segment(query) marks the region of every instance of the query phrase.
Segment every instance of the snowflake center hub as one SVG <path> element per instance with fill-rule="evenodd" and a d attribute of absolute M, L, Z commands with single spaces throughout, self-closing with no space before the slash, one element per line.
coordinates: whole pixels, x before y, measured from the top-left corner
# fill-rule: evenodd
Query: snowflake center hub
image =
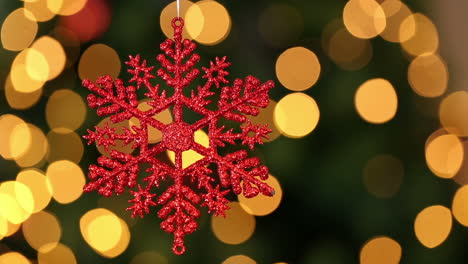
<path fill-rule="evenodd" d="M 191 148 L 194 141 L 194 134 L 191 128 L 187 123 L 181 122 L 175 122 L 168 125 L 163 132 L 163 137 L 162 141 L 165 146 L 170 150 L 175 152 L 176 151 L 185 151 Z"/>

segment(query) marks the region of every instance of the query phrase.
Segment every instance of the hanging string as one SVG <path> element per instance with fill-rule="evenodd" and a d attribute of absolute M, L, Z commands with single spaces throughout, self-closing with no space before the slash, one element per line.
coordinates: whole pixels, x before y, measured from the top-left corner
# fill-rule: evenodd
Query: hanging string
<path fill-rule="evenodd" d="M 177 16 L 180 17 L 180 0 L 177 0 Z"/>

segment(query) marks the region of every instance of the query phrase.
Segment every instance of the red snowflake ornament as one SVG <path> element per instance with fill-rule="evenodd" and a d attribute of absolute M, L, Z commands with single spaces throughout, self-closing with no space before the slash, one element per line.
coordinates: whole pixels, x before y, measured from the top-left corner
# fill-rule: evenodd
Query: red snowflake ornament
<path fill-rule="evenodd" d="M 249 158 L 246 150 L 240 150 L 223 156 L 218 151 L 219 147 L 238 142 L 252 149 L 258 144 L 263 144 L 263 140 L 271 130 L 265 125 L 254 125 L 248 120 L 248 115 L 256 116 L 259 112 L 259 108 L 265 108 L 269 102 L 268 91 L 274 87 L 273 81 L 262 83 L 253 76 L 235 80 L 232 86 L 227 86 L 229 82 L 225 77 L 229 74 L 225 69 L 230 66 L 225 57 L 211 62 L 209 68 L 203 68 L 206 83 L 191 91 L 191 96 L 184 95 L 183 91 L 201 72 L 193 66 L 201 59 L 194 51 L 197 45 L 188 39 L 181 40 L 184 21 L 180 18 L 174 18 L 172 24 L 174 31 L 174 39 L 167 39 L 159 46 L 164 53 L 155 57 L 163 66 L 155 72 L 175 93 L 171 96 L 167 96 L 165 91 L 160 92 L 160 85 L 151 85 L 150 80 L 155 78 L 153 66 L 147 66 L 146 60 L 141 61 L 140 56 L 132 57 L 126 64 L 131 68 L 127 71 L 134 76 L 128 81 L 134 85 L 125 86 L 122 80 L 105 76 L 101 77 L 94 83 L 88 80 L 83 80 L 83 85 L 92 92 L 87 98 L 89 106 L 96 109 L 99 116 L 109 115 L 111 122 L 118 123 L 133 117 L 140 121 L 140 127 L 123 128 L 123 132 L 119 134 L 107 125 L 103 128 L 95 127 L 95 131 L 88 130 L 88 135 L 84 136 L 89 145 L 93 143 L 106 149 L 116 144 L 115 140 L 121 140 L 140 152 L 135 156 L 114 150 L 110 152 L 110 157 L 102 156 L 97 159 L 98 165 L 89 165 L 89 181 L 84 188 L 85 193 L 97 190 L 100 195 L 108 197 L 114 194 L 122 194 L 127 187 L 134 198 L 129 201 L 132 205 L 126 209 L 132 212 L 132 216 L 143 216 L 149 213 L 151 207 L 161 206 L 157 214 L 163 220 L 160 225 L 163 230 L 174 235 L 173 251 L 176 255 L 185 253 L 184 237 L 197 229 L 198 225 L 195 220 L 201 215 L 197 206 L 206 206 L 209 213 L 224 216 L 229 200 L 225 197 L 231 190 L 238 195 L 242 193 L 246 197 L 254 197 L 260 193 L 269 196 L 274 194 L 274 189 L 264 182 L 268 177 L 268 168 L 260 164 L 259 158 Z M 193 150 L 204 157 L 185 169 L 182 164 L 182 152 Z M 139 103 L 136 92 L 143 87 L 147 89 L 146 95 L 151 109 L 143 112 L 137 108 Z M 209 147 L 205 147 L 194 140 L 194 132 L 203 128 L 207 128 L 209 139 Z M 204 116 L 193 124 L 185 123 L 183 117 L 183 106 Z M 152 117 L 157 114 L 171 107 L 174 121 L 166 125 Z M 148 127 L 153 127 L 162 132 L 162 141 L 153 145 L 148 142 Z M 173 151 L 175 155 L 175 165 L 170 165 L 157 159 L 156 155 L 167 150 Z M 213 111 L 206 108 L 211 102 L 208 98 L 215 94 L 210 90 L 214 86 L 221 89 L 217 109 Z M 244 124 L 237 132 L 232 129 L 227 129 L 218 123 L 222 118 Z M 150 166 L 146 171 L 151 174 L 138 183 L 140 167 L 144 162 Z M 162 181 L 170 181 L 171 185 L 159 194 L 154 194 L 153 190 L 159 188 Z"/>

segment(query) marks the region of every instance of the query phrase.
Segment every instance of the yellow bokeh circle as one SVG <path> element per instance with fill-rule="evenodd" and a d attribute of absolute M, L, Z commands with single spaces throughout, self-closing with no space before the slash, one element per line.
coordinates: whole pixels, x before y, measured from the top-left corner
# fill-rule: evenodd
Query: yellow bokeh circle
<path fill-rule="evenodd" d="M 349 0 L 345 6 L 343 12 L 343 18 L 344 24 L 347 29 L 350 33 L 356 37 L 361 38 L 367 39 L 372 38 L 383 32 L 386 26 L 386 17 L 384 12 L 382 8 L 379 3 L 374 0 Z"/>
<path fill-rule="evenodd" d="M 244 211 L 238 202 L 232 202 L 227 205 L 231 208 L 226 211 L 226 217 L 220 216 L 212 216 L 211 221 L 211 225 L 213 232 L 218 239 L 223 242 L 227 244 L 240 244 L 248 240 L 252 235 L 255 229 L 255 217 L 251 215 Z"/>
<path fill-rule="evenodd" d="M 283 52 L 278 58 L 276 62 L 276 75 L 283 86 L 294 91 L 302 91 L 308 89 L 316 83 L 320 75 L 321 67 L 320 63 L 315 53 L 304 47 L 294 47 Z"/>
<path fill-rule="evenodd" d="M 221 264 L 255 264 L 258 263 L 251 258 L 247 256 L 243 255 L 236 255 L 232 256 L 223 261 Z"/>
<path fill-rule="evenodd" d="M 428 166 L 433 173 L 439 177 L 444 178 L 451 178 L 455 176 L 461 167 L 464 159 L 464 149 L 462 143 L 457 136 L 450 134 L 438 136 L 427 144 L 425 152 L 426 162 Z"/>
<path fill-rule="evenodd" d="M 97 80 L 100 76 L 110 75 L 113 79 L 117 78 L 120 72 L 121 68 L 121 62 L 119 56 L 116 51 L 112 48 L 104 44 L 94 44 L 87 48 L 83 53 L 80 59 L 78 66 L 78 74 L 81 79 L 88 79 L 92 81 Z"/>
<path fill-rule="evenodd" d="M 19 182 L 15 181 L 4 181 L 0 186 L 0 203 L 2 206 L 0 209 L 0 216 L 6 219 L 10 222 L 14 224 L 19 224 L 23 222 L 30 216 L 34 209 L 34 198 L 30 189 L 25 185 Z"/>
<path fill-rule="evenodd" d="M 15 89 L 11 80 L 10 74 L 5 81 L 5 97 L 7 101 L 9 106 L 13 109 L 22 110 L 27 109 L 33 106 L 38 102 L 42 95 L 42 89 L 38 89 L 34 91 L 30 92 L 21 92 Z"/>
<path fill-rule="evenodd" d="M 439 111 L 439 118 L 442 125 L 449 132 L 458 136 L 468 136 L 468 115 L 465 113 L 468 113 L 468 92 L 464 91 L 458 91 L 452 93 L 443 99 L 440 104 Z"/>
<path fill-rule="evenodd" d="M 377 263 L 382 264 L 396 264 L 400 263 L 401 258 L 402 254 L 402 249 L 399 243 L 393 239 L 385 236 L 381 236 L 372 239 L 366 242 L 364 246 L 361 248 L 360 255 L 360 264 L 373 264 Z"/>
<path fill-rule="evenodd" d="M 435 205 L 426 208 L 421 211 L 416 217 L 414 224 L 414 230 L 417 238 L 425 247 L 430 248 L 434 248 L 438 246 L 445 241 L 450 233 L 452 226 L 452 216 L 451 211 L 447 208 L 443 206 L 439 205 Z"/>
<path fill-rule="evenodd" d="M 38 251 L 38 264 L 77 264 L 77 261 L 75 255 L 71 249 L 67 246 L 63 244 L 59 243 L 50 243 L 42 246 Z"/>
<path fill-rule="evenodd" d="M 9 252 L 1 255 L 0 256 L 0 263 L 5 264 L 31 264 L 31 263 L 26 257 L 21 254 L 17 252 Z"/>
<path fill-rule="evenodd" d="M 427 55 L 422 55 L 415 58 L 411 63 L 408 70 L 408 79 L 411 86 L 414 91 L 419 95 L 425 97 L 437 97 L 443 94 L 446 90 L 448 85 L 449 73 L 447 67 L 445 63 L 440 56 L 433 54 L 429 54 Z"/>
<path fill-rule="evenodd" d="M 314 99 L 303 93 L 292 93 L 282 98 L 275 107 L 274 116 L 275 125 L 282 134 L 288 137 L 295 138 L 304 137 L 313 131 L 317 126 L 320 116 L 320 112 L 317 104 Z"/>
<path fill-rule="evenodd" d="M 26 58 L 26 65 L 28 70 L 33 72 L 35 77 L 31 74 L 32 79 L 44 81 L 55 79 L 64 69 L 66 61 L 66 55 L 64 49 L 61 44 L 57 40 L 53 38 L 48 36 L 44 36 L 36 40 L 32 45 L 28 54 Z M 40 69 L 41 66 L 45 69 Z M 32 57 L 31 54 L 35 54 Z M 44 66 L 41 65 L 45 64 Z"/>
<path fill-rule="evenodd" d="M 13 146 L 12 136 L 14 139 L 13 133 L 12 133 L 15 128 L 19 126 L 24 126 L 26 123 L 20 118 L 14 115 L 10 114 L 7 114 L 0 116 L 0 155 L 5 159 L 10 160 L 15 158 L 12 152 L 12 148 L 18 148 L 18 146 Z M 23 140 L 30 143 L 32 139 L 23 138 Z M 17 150 L 13 152 L 15 152 L 23 154 L 22 151 Z M 21 143 L 20 148 L 23 149 L 23 145 Z"/>
<path fill-rule="evenodd" d="M 466 227 L 468 227 L 468 206 L 467 208 L 468 200 L 468 185 L 464 185 L 458 189 L 454 196 L 452 204 L 452 210 L 454 218 L 462 225 Z"/>
<path fill-rule="evenodd" d="M 48 124 L 50 128 L 57 132 L 66 133 L 70 130 L 75 130 L 79 128 L 85 120 L 86 114 L 86 106 L 81 96 L 75 92 L 69 89 L 62 89 L 54 92 L 50 97 L 47 103 L 46 108 L 46 119 Z"/>
<path fill-rule="evenodd" d="M 31 69 L 28 70 L 26 59 L 28 54 L 30 53 L 30 49 L 28 48 L 17 54 L 12 64 L 10 74 L 10 79 L 12 84 L 14 88 L 17 92 L 26 93 L 32 93 L 37 91 L 41 89 L 46 81 L 38 80 L 33 78 L 30 73 Z"/>
<path fill-rule="evenodd" d="M 47 5 L 50 11 L 51 11 L 55 14 L 65 16 L 69 16 L 74 14 L 78 12 L 83 9 L 86 4 L 88 0 L 47 0 Z"/>
<path fill-rule="evenodd" d="M 411 36 L 407 40 L 402 42 L 401 44 L 404 50 L 408 53 L 414 56 L 417 56 L 425 54 L 431 54 L 437 51 L 439 44 L 439 38 L 437 29 L 433 23 L 428 17 L 424 15 L 419 13 L 415 13 L 407 17 L 402 23 L 400 27 L 400 36 Z M 410 33 L 414 32 L 414 34 Z"/>
<path fill-rule="evenodd" d="M 223 5 L 216 1 L 206 0 L 202 0 L 189 7 L 186 14 L 187 26 L 188 24 L 187 30 L 194 40 L 202 44 L 209 45 L 214 45 L 221 42 L 229 35 L 231 28 L 231 19 L 229 13 Z M 201 27 L 197 25 L 204 25 Z"/>
<path fill-rule="evenodd" d="M 57 245 L 61 237 L 62 232 L 60 224 L 58 220 L 55 216 L 50 213 L 42 211 L 32 215 L 30 218 L 23 223 L 22 228 L 23 234 L 26 240 L 31 247 L 38 251 L 45 245 L 49 244 L 50 246 Z"/>
<path fill-rule="evenodd" d="M 376 124 L 381 124 L 389 121 L 395 116 L 398 106 L 398 99 L 394 88 L 391 83 L 384 79 L 379 78 L 373 79 L 367 81 L 360 86 L 356 92 L 355 97 L 355 106 L 359 115 L 368 122 Z"/>
<path fill-rule="evenodd" d="M 19 51 L 24 49 L 28 47 L 32 42 L 36 36 L 38 29 L 38 25 L 36 21 L 30 20 L 27 16 L 28 11 L 22 8 L 20 8 L 15 10 L 8 15 L 3 22 L 1 29 L 0 36 L 2 45 L 4 49 L 14 51 Z"/>
<path fill-rule="evenodd" d="M 51 163 L 48 167 L 46 173 L 48 185 L 52 194 L 52 197 L 58 202 L 62 204 L 67 204 L 73 202 L 81 196 L 83 192 L 83 188 L 85 184 L 85 178 L 83 172 L 79 166 L 75 163 L 67 160 L 61 160 Z"/>
<path fill-rule="evenodd" d="M 24 8 L 29 12 L 26 12 L 26 15 L 31 21 L 44 22 L 52 19 L 55 15 L 48 7 L 50 1 L 51 2 L 56 0 L 37 0 L 35 1 L 25 1 L 24 4 Z"/>
<path fill-rule="evenodd" d="M 105 257 L 112 258 L 121 254 L 128 246 L 130 239 L 130 234 L 126 223 L 112 212 L 106 209 L 100 208 L 89 211 L 80 218 L 80 230 L 83 237 L 90 247 L 98 253 Z"/>
<path fill-rule="evenodd" d="M 34 206 L 33 213 L 36 213 L 44 209 L 49 203 L 52 197 L 51 191 L 49 190 L 46 176 L 43 172 L 37 169 L 25 169 L 18 173 L 17 178 L 16 176 L 16 181 L 23 184 L 29 188 L 32 194 L 34 201 Z"/>
<path fill-rule="evenodd" d="M 47 139 L 41 129 L 31 124 L 26 124 L 29 130 L 31 135 L 31 142 L 30 146 L 24 154 L 15 159 L 15 162 L 21 167 L 32 167 L 39 164 L 44 161 L 46 155 L 48 151 L 49 147 Z"/>
<path fill-rule="evenodd" d="M 384 0 L 381 5 L 386 17 L 386 26 L 384 31 L 380 33 L 381 37 L 390 42 L 398 43 L 407 41 L 410 38 L 415 34 L 416 30 L 415 22 L 413 16 L 411 18 L 412 12 L 407 5 L 399 0 Z M 400 30 L 402 23 L 408 18 L 409 18 L 405 24 L 404 30 Z"/>

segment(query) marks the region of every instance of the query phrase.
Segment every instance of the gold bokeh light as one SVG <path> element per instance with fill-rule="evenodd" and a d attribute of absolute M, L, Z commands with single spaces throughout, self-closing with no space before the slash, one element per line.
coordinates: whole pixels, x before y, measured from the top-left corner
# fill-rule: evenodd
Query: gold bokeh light
<path fill-rule="evenodd" d="M 297 93 L 289 94 L 281 99 L 277 104 L 274 111 L 274 120 L 276 126 L 283 135 L 293 138 L 298 138 L 306 136 L 316 128 L 320 117 L 320 112 L 317 104 L 314 99 L 303 93 Z"/>
<path fill-rule="evenodd" d="M 25 65 L 27 74 L 34 80 L 43 82 L 47 81 L 49 74 L 49 65 L 47 61 L 47 60 L 43 54 L 35 49 L 30 48 L 26 50 L 26 58 Z"/>
<path fill-rule="evenodd" d="M 439 55 L 435 54 L 428 54 L 416 57 L 411 63 L 408 70 L 408 79 L 411 86 L 414 91 L 419 95 L 425 97 L 437 97 L 441 95 L 446 91 L 448 84 L 449 75 L 447 67 L 445 63 Z"/>
<path fill-rule="evenodd" d="M 359 115 L 368 122 L 376 124 L 381 124 L 389 121 L 395 116 L 398 106 L 398 99 L 394 88 L 391 83 L 384 79 L 379 78 L 373 79 L 367 81 L 360 86 L 356 92 L 355 97 L 355 106 Z"/>
<path fill-rule="evenodd" d="M 62 204 L 67 204 L 73 202 L 81 196 L 83 192 L 83 188 L 85 184 L 85 178 L 83 172 L 80 167 L 76 164 L 70 161 L 66 160 L 62 160 L 51 163 L 47 168 L 46 173 L 48 185 L 52 194 L 52 197 L 58 202 Z"/>
<path fill-rule="evenodd" d="M 277 209 L 280 204 L 282 198 L 283 192 L 279 182 L 275 177 L 269 175 L 269 178 L 264 182 L 275 189 L 275 194 L 271 197 L 265 196 L 260 194 L 255 197 L 251 198 L 247 198 L 242 194 L 238 195 L 239 203 L 244 210 L 250 214 L 258 216 L 262 216 L 267 215 L 271 213 Z"/>
<path fill-rule="evenodd" d="M 462 225 L 466 227 L 468 227 L 468 206 L 467 208 L 468 200 L 468 185 L 467 185 L 460 187 L 455 194 L 453 199 L 452 206 L 452 210 L 454 218 Z"/>
<path fill-rule="evenodd" d="M 407 5 L 399 0 L 384 0 L 381 5 L 386 17 L 386 26 L 384 31 L 380 33 L 381 37 L 390 42 L 399 43 L 404 42 L 411 38 L 415 34 L 416 28 L 414 20 L 411 16 L 412 12 Z M 405 23 L 405 27 L 404 31 L 399 32 L 403 22 L 408 18 L 407 22 Z"/>
<path fill-rule="evenodd" d="M 439 205 L 435 205 L 426 208 L 421 211 L 416 217 L 414 224 L 414 230 L 417 238 L 425 247 L 430 248 L 434 248 L 438 246 L 445 241 L 450 233 L 452 226 L 452 216 L 451 211 L 447 208 L 443 206 Z"/>
<path fill-rule="evenodd" d="M 104 44 L 94 44 L 86 49 L 83 53 L 80 59 L 78 66 L 78 74 L 81 79 L 88 79 L 92 81 L 96 80 L 101 76 L 110 75 L 113 79 L 117 78 L 121 70 L 121 62 L 119 57 L 116 51 L 112 48 Z"/>
<path fill-rule="evenodd" d="M 14 51 L 19 51 L 24 49 L 28 47 L 32 42 L 36 36 L 38 30 L 38 26 L 37 22 L 29 19 L 26 14 L 30 12 L 22 8 L 19 8 L 12 12 L 7 16 L 3 22 L 1 29 L 0 36 L 2 45 L 4 49 Z"/>
<path fill-rule="evenodd" d="M 12 129 L 11 134 L 9 139 L 10 141 L 10 150 L 12 158 L 16 160 L 17 159 L 22 156 L 31 148 L 32 140 L 32 133 L 29 126 L 25 123 L 22 123 L 17 125 Z"/>
<path fill-rule="evenodd" d="M 367 241 L 361 249 L 360 254 L 360 264 L 377 264 L 375 263 L 384 264 L 396 264 L 400 263 L 401 258 L 402 254 L 402 249 L 399 243 L 393 239 L 389 237 L 384 236 L 380 236 Z"/>
<path fill-rule="evenodd" d="M 55 39 L 51 37 L 47 36 L 43 36 L 35 41 L 32 45 L 26 59 L 26 65 L 28 70 L 32 66 L 38 78 L 31 77 L 36 80 L 40 80 L 45 81 L 55 79 L 63 70 L 65 66 L 66 60 L 66 55 L 64 50 L 61 44 Z M 48 73 L 44 70 L 36 69 L 44 63 Z M 32 60 L 30 54 L 36 53 Z M 43 57 L 44 61 L 41 61 Z"/>
<path fill-rule="evenodd" d="M 231 208 L 226 211 L 226 217 L 212 215 L 211 220 L 211 225 L 213 232 L 218 239 L 223 242 L 227 244 L 240 244 L 246 241 L 253 235 L 255 228 L 255 217 L 251 215 L 244 211 L 238 202 L 232 202 L 227 205 Z"/>
<path fill-rule="evenodd" d="M 15 58 L 12 65 L 10 73 L 11 82 L 15 90 L 19 92 L 26 93 L 31 93 L 39 90 L 44 86 L 45 81 L 39 80 L 32 78 L 27 68 L 26 62 L 27 54 L 29 54 L 30 49 L 25 49 L 19 53 Z"/>
<path fill-rule="evenodd" d="M 379 155 L 369 160 L 366 164 L 363 171 L 363 178 L 364 184 L 368 192 L 379 198 L 389 198 L 395 195 L 399 191 L 401 184 L 403 180 L 404 172 L 404 168 L 402 162 L 398 159 L 393 156 L 385 154 L 386 155 Z"/>
<path fill-rule="evenodd" d="M 385 14 L 381 6 L 376 1 L 372 0 L 351 0 L 346 3 L 343 12 L 343 19 L 345 26 L 350 33 L 355 37 L 367 39 L 375 37 L 379 34 L 385 29 L 386 25 L 386 19 Z"/>
<path fill-rule="evenodd" d="M 31 167 L 39 165 L 43 162 L 48 151 L 49 147 L 47 139 L 41 129 L 31 124 L 27 124 L 29 130 L 31 135 L 31 141 L 32 143 L 28 149 L 24 154 L 14 160 L 21 167 Z"/>
<path fill-rule="evenodd" d="M 439 112 L 439 118 L 442 125 L 446 130 L 455 135 L 464 137 L 468 136 L 468 91 L 458 91 L 452 93 L 443 99 L 444 100 L 440 103 Z"/>
<path fill-rule="evenodd" d="M 30 1 L 24 2 L 24 9 L 25 9 L 30 12 L 26 13 L 26 14 L 29 19 L 33 21 L 44 22 L 52 19 L 55 15 L 49 8 L 48 5 L 50 1 L 52 3 L 53 0 L 38 0 L 36 1 Z"/>
<path fill-rule="evenodd" d="M 427 143 L 425 152 L 426 162 L 430 170 L 437 176 L 443 178 L 451 178 L 455 176 L 461 167 L 464 157 L 464 150 L 463 146 L 461 142 L 456 135 L 448 134 L 446 135 L 442 135 L 435 138 L 431 141 Z"/>
<path fill-rule="evenodd" d="M 435 26 L 431 20 L 424 15 L 419 13 L 415 13 L 407 17 L 402 23 L 400 27 L 400 36 L 407 36 L 412 35 L 407 40 L 401 43 L 404 50 L 411 55 L 416 56 L 433 53 L 437 51 L 439 44 L 439 38 L 437 30 Z M 410 34 L 413 32 L 414 30 L 414 34 Z"/>
<path fill-rule="evenodd" d="M 83 237 L 90 247 L 98 253 L 105 257 L 112 258 L 117 256 L 124 252 L 128 245 L 130 240 L 130 233 L 126 223 L 112 212 L 106 209 L 99 208 L 89 211 L 80 218 L 80 230 Z"/>
<path fill-rule="evenodd" d="M 86 4 L 88 0 L 46 0 L 48 1 L 47 5 L 50 11 L 51 11 L 55 14 L 65 16 L 69 16 L 74 14 L 78 12 L 82 9 L 83 9 Z"/>
<path fill-rule="evenodd" d="M 468 157 L 467 159 L 464 155 L 464 159 L 460 169 L 459 170 L 456 176 L 452 178 L 454 181 L 460 185 L 468 185 Z M 468 153 L 468 140 L 464 140 L 462 143 L 463 147 L 463 154 Z"/>
<path fill-rule="evenodd" d="M 17 232 L 21 226 L 21 224 L 14 224 L 9 221 L 4 217 L 3 217 L 0 212 L 0 240 L 5 237 L 11 236 Z"/>
<path fill-rule="evenodd" d="M 232 256 L 223 261 L 221 264 L 255 264 L 258 263 L 251 258 L 245 255 L 235 255 L 233 256 Z"/>
<path fill-rule="evenodd" d="M 320 63 L 315 53 L 304 47 L 294 47 L 283 52 L 278 58 L 276 62 L 276 74 L 281 84 L 285 87 L 293 91 L 302 91 L 308 89 L 316 83 L 320 75 L 321 69 Z"/>
<path fill-rule="evenodd" d="M 32 215 L 23 223 L 22 228 L 23 234 L 26 240 L 31 247 L 38 251 L 40 251 L 43 246 L 48 244 L 53 245 L 57 245 L 61 237 L 62 232 L 60 224 L 57 218 L 52 214 L 48 212 L 42 211 Z"/>
<path fill-rule="evenodd" d="M 77 261 L 75 255 L 71 249 L 67 246 L 63 244 L 59 243 L 52 243 L 42 246 L 38 251 L 38 264 L 77 264 Z"/>
<path fill-rule="evenodd" d="M 4 217 L 0 215 L 0 240 L 4 238 L 6 235 L 8 231 L 8 225 L 9 221 L 4 218 Z"/>
<path fill-rule="evenodd" d="M 0 263 L 5 264 L 31 264 L 31 263 L 26 257 L 21 254 L 17 252 L 9 252 L 1 255 L 0 256 Z"/>
<path fill-rule="evenodd" d="M 0 211 L 1 216 L 6 219 L 10 222 L 14 224 L 19 224 L 25 221 L 31 214 L 34 208 L 34 199 L 32 194 L 29 188 L 23 184 L 15 181 L 4 181 L 0 186 L 0 204 L 2 204 Z"/>
<path fill-rule="evenodd" d="M 225 7 L 217 1 L 205 0 L 201 0 L 189 7 L 186 14 L 187 24 L 189 25 L 187 30 L 194 40 L 205 45 L 215 45 L 223 41 L 229 35 L 231 28 L 231 19 L 229 14 Z M 204 25 L 201 27 L 197 25 Z"/>
<path fill-rule="evenodd" d="M 73 91 L 69 89 L 62 89 L 54 92 L 50 97 L 47 103 L 46 108 L 46 119 L 49 126 L 52 129 L 56 132 L 62 133 L 66 133 L 70 130 L 75 130 L 79 128 L 85 120 L 86 114 L 86 106 L 82 99 L 80 95 Z"/>
<path fill-rule="evenodd" d="M 14 158 L 12 152 L 12 148 L 13 148 L 11 139 L 13 130 L 18 126 L 26 124 L 22 119 L 14 115 L 10 114 L 7 114 L 0 116 L 0 155 L 5 159 L 10 160 Z M 22 140 L 31 142 L 31 139 L 26 138 Z"/>
<path fill-rule="evenodd" d="M 34 208 L 32 212 L 35 213 L 40 211 L 44 209 L 49 203 L 51 199 L 52 195 L 47 185 L 47 180 L 45 174 L 41 171 L 37 169 L 25 169 L 18 173 L 17 178 L 16 176 L 16 181 L 23 184 L 29 188 L 32 194 L 34 201 Z"/>
<path fill-rule="evenodd" d="M 41 88 L 31 92 L 23 92 L 16 90 L 12 83 L 10 75 L 5 79 L 5 97 L 9 105 L 12 109 L 21 110 L 27 109 L 33 106 L 38 102 L 41 97 L 43 91 Z"/>

